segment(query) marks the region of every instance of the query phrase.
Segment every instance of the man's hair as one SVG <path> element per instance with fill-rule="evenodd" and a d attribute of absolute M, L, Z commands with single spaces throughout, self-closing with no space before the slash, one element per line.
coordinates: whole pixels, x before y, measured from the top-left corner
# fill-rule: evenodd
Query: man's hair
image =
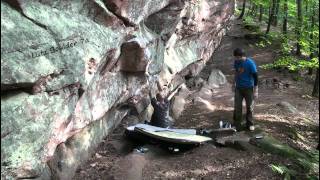
<path fill-rule="evenodd" d="M 233 52 L 233 54 L 234 56 L 243 57 L 246 55 L 244 50 L 240 48 L 236 48 Z"/>
<path fill-rule="evenodd" d="M 157 93 L 156 95 L 156 99 L 159 101 L 164 99 L 164 98 L 162 93 Z"/>

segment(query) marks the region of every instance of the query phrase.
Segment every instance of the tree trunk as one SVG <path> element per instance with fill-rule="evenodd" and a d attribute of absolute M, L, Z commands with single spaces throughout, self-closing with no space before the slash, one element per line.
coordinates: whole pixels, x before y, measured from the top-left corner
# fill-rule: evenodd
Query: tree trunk
<path fill-rule="evenodd" d="M 313 69 L 312 68 L 308 68 L 308 75 L 310 75 L 310 77 L 313 73 Z"/>
<path fill-rule="evenodd" d="M 315 25 L 315 20 L 316 12 L 314 7 L 313 10 L 311 20 L 311 28 L 312 32 Z M 313 33 L 310 34 L 310 39 L 313 40 Z"/>
<path fill-rule="evenodd" d="M 274 18 L 275 12 L 276 0 L 272 0 L 272 6 L 271 10 L 269 14 L 268 26 L 267 27 L 266 33 L 267 35 L 270 31 L 270 27 L 272 22 Z"/>
<path fill-rule="evenodd" d="M 314 59 L 314 46 L 315 46 L 313 42 L 314 42 L 313 37 L 313 33 L 310 33 L 310 41 L 311 41 L 310 45 L 310 49 L 311 53 L 309 57 L 310 57 L 310 61 L 313 57 Z M 315 8 L 313 8 L 311 20 L 311 26 L 310 28 L 312 32 L 315 24 L 315 14 L 316 16 Z M 314 69 L 310 68 L 308 70 L 308 75 L 312 75 L 313 74 L 313 70 Z"/>
<path fill-rule="evenodd" d="M 283 27 L 283 34 L 287 35 L 285 34 L 287 34 L 287 30 L 288 18 L 288 0 L 285 0 L 284 7 L 284 12 Z"/>
<path fill-rule="evenodd" d="M 243 5 L 241 13 L 239 17 L 238 18 L 238 19 L 242 19 L 245 13 L 246 4 L 246 0 L 243 0 Z"/>
<path fill-rule="evenodd" d="M 254 17 L 257 17 L 259 9 L 259 6 L 257 4 L 254 12 Z"/>
<path fill-rule="evenodd" d="M 317 97 L 319 97 L 319 68 L 317 68 L 316 74 L 316 78 L 314 84 L 313 93 L 312 91 L 312 96 Z"/>
<path fill-rule="evenodd" d="M 278 24 L 278 17 L 280 5 L 280 0 L 277 0 L 276 3 L 275 11 L 272 25 L 275 26 L 279 25 Z"/>
<path fill-rule="evenodd" d="M 308 1 L 305 1 L 305 14 L 309 13 L 308 12 Z"/>
<path fill-rule="evenodd" d="M 251 13 L 249 13 L 253 16 L 256 10 L 256 5 L 254 3 L 252 6 Z"/>
<path fill-rule="evenodd" d="M 249 1 L 250 6 L 249 6 L 248 10 L 248 14 L 251 15 L 252 15 L 252 14 L 254 10 L 254 4 L 251 4 L 253 3 Z"/>
<path fill-rule="evenodd" d="M 297 4 L 297 10 L 298 20 L 296 29 L 297 37 L 297 46 L 296 55 L 300 56 L 301 54 L 301 46 L 300 42 L 301 38 L 300 34 L 301 36 L 302 23 L 303 19 L 302 18 L 302 0 L 296 0 Z"/>
<path fill-rule="evenodd" d="M 263 21 L 262 20 L 263 14 L 263 6 L 261 3 L 259 6 L 260 15 L 259 13 L 259 22 Z"/>
<path fill-rule="evenodd" d="M 265 14 L 268 14 L 268 20 L 267 18 L 265 22 L 268 23 L 269 21 L 269 17 L 271 13 L 271 6 L 268 6 L 270 7 L 263 9 L 265 10 Z"/>
<path fill-rule="evenodd" d="M 308 75 L 312 75 L 313 73 L 313 68 L 308 68 Z M 310 58 L 310 62 L 314 57 L 314 53 L 311 53 L 309 57 Z"/>

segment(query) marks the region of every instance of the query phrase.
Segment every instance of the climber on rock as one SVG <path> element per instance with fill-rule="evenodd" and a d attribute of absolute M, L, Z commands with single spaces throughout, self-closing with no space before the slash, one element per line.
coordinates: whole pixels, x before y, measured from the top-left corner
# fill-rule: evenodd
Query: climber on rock
<path fill-rule="evenodd" d="M 151 118 L 150 125 L 166 128 L 170 128 L 172 126 L 172 122 L 170 119 L 169 113 L 170 107 L 170 102 L 171 98 L 175 95 L 180 88 L 182 86 L 180 86 L 175 90 L 171 93 L 169 93 L 166 97 L 165 92 L 163 88 L 162 89 L 159 82 L 157 82 L 157 86 L 159 91 L 160 92 L 156 94 L 156 98 L 152 96 L 151 89 L 150 90 L 149 94 L 151 99 L 151 103 L 154 109 L 154 111 Z"/>

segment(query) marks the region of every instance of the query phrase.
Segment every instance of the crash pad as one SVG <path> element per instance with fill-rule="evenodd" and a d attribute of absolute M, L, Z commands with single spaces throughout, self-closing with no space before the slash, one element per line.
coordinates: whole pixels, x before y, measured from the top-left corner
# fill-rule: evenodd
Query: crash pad
<path fill-rule="evenodd" d="M 196 130 L 194 129 L 179 129 L 163 128 L 159 127 L 146 124 L 135 124 L 137 125 L 127 127 L 126 130 L 129 131 L 133 132 L 135 127 L 143 129 L 147 131 L 155 132 L 166 131 L 174 132 L 179 133 L 187 134 L 196 135 Z"/>
<path fill-rule="evenodd" d="M 152 138 L 161 140 L 169 143 L 182 144 L 201 144 L 205 142 L 210 141 L 213 139 L 208 137 L 193 134 L 189 134 L 176 132 L 168 130 L 158 131 L 150 131 L 142 128 L 136 127 L 134 128 L 134 132 L 136 132 Z"/>

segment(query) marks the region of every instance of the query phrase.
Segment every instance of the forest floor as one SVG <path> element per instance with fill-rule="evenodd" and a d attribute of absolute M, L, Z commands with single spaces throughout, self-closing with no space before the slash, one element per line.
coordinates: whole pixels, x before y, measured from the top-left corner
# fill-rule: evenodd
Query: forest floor
<path fill-rule="evenodd" d="M 283 165 L 296 171 L 292 179 L 302 179 L 306 177 L 303 168 L 297 165 L 293 159 L 282 155 L 250 147 L 246 150 L 230 147 L 217 146 L 213 144 L 207 144 L 179 153 L 170 153 L 154 145 L 143 145 L 150 150 L 144 153 L 140 153 L 132 149 L 131 142 L 123 138 L 125 122 L 122 122 L 119 127 L 100 144 L 91 158 L 79 167 L 73 179 L 149 179 L 260 179 L 283 179 L 283 175 L 273 171 L 270 165 Z M 302 73 L 298 74 L 282 71 L 258 69 L 259 73 L 259 97 L 255 102 L 255 123 L 260 129 L 281 142 L 300 152 L 314 150 L 318 144 L 319 138 L 319 100 L 310 96 L 313 86 L 314 77 Z M 232 80 L 233 49 L 240 47 L 245 49 L 249 57 L 253 58 L 258 66 L 273 62 L 277 56 L 278 47 L 272 45 L 265 48 L 260 48 L 253 46 L 254 40 L 245 39 L 243 34 L 250 33 L 242 27 L 241 21 L 235 21 L 208 63 L 199 76 L 206 80 L 209 76 L 212 69 L 220 69 L 225 75 L 228 81 Z M 228 83 L 214 90 L 211 97 L 206 99 L 213 108 L 209 109 L 193 102 L 191 98 L 187 98 L 187 104 L 180 118 L 175 121 L 175 127 L 180 128 L 213 129 L 217 128 L 220 120 L 232 122 L 233 104 L 233 93 Z M 287 102 L 297 109 L 293 112 L 278 104 L 282 102 Z M 319 167 L 315 175 L 319 177 Z M 197 93 L 197 89 L 191 92 Z"/>

